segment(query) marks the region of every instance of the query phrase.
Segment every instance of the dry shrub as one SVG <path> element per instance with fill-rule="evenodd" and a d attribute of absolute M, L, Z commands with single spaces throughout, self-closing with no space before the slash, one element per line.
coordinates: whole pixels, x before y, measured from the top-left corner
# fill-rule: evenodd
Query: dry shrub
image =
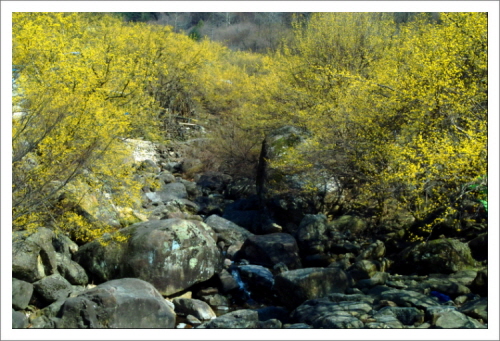
<path fill-rule="evenodd" d="M 179 143 L 177 147 L 184 158 L 195 158 L 200 160 L 202 165 L 201 172 L 218 171 L 230 175 L 234 178 L 240 178 L 244 177 L 251 178 L 255 177 L 262 138 L 243 130 L 232 124 L 215 126 L 206 138 L 200 138 L 191 140 L 185 143 Z"/>

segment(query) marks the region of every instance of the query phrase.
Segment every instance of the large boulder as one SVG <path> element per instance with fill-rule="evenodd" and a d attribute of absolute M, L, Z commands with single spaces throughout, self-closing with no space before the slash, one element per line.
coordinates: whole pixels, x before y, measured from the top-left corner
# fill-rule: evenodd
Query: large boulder
<path fill-rule="evenodd" d="M 454 310 L 447 310 L 440 313 L 433 319 L 432 324 L 433 327 L 439 329 L 468 329 L 487 328 L 482 324 L 476 320 L 458 311 Z"/>
<path fill-rule="evenodd" d="M 460 307 L 459 311 L 466 315 L 476 319 L 481 319 L 485 322 L 488 322 L 488 298 L 484 297 L 476 300 L 469 301 Z"/>
<path fill-rule="evenodd" d="M 173 302 L 175 306 L 175 313 L 185 316 L 191 315 L 195 317 L 200 320 L 210 320 L 216 318 L 216 315 L 212 309 L 208 304 L 203 301 L 197 299 L 183 298 L 174 298 Z"/>
<path fill-rule="evenodd" d="M 24 313 L 18 311 L 12 310 L 12 329 L 20 329 L 27 328 L 29 324 L 29 323 L 28 319 Z"/>
<path fill-rule="evenodd" d="M 234 328 L 239 329 L 254 329 L 259 327 L 259 316 L 257 311 L 246 309 L 238 310 L 225 314 L 214 319 L 201 325 L 196 328 L 219 329 L 230 329 Z"/>
<path fill-rule="evenodd" d="M 112 279 L 126 277 L 140 278 L 153 284 L 161 294 L 167 296 L 188 288 L 194 284 L 207 280 L 219 271 L 222 262 L 221 255 L 216 245 L 216 234 L 211 228 L 202 222 L 193 220 L 173 219 L 166 219 L 134 224 L 118 232 L 126 241 L 121 242 L 111 236 L 103 242 L 98 240 L 83 246 L 75 256 L 75 260 L 81 264 L 99 283 Z"/>
<path fill-rule="evenodd" d="M 455 239 L 444 239 L 438 239 L 408 247 L 400 253 L 394 265 L 398 272 L 403 274 L 407 273 L 416 273 L 423 275 L 434 273 L 439 273 L 448 274 L 463 270 L 472 269 L 478 265 L 471 255 L 471 251 L 468 245 Z"/>
<path fill-rule="evenodd" d="M 66 300 L 58 314 L 57 328 L 173 328 L 175 324 L 175 314 L 172 308 L 152 285 L 139 279 L 124 278 L 104 283 L 77 296 Z"/>
<path fill-rule="evenodd" d="M 285 264 L 290 269 L 296 269 L 301 267 L 301 262 L 299 256 L 299 250 L 295 239 L 292 235 L 284 233 L 271 233 L 273 234 L 261 235 L 255 235 L 247 238 L 238 255 L 239 258 L 246 259 L 252 263 L 272 268 L 276 264 L 281 263 Z"/>
<path fill-rule="evenodd" d="M 25 309 L 28 305 L 32 296 L 34 288 L 32 284 L 18 279 L 12 278 L 12 308 L 18 310 Z"/>
<path fill-rule="evenodd" d="M 58 271 L 67 281 L 73 285 L 86 285 L 88 282 L 88 277 L 85 271 L 79 264 L 75 262 L 68 256 L 60 253 L 56 253 L 57 267 Z"/>
<path fill-rule="evenodd" d="M 32 283 L 50 275 L 57 273 L 57 267 L 56 252 L 52 243 L 55 235 L 52 231 L 46 228 L 41 227 L 35 232 L 30 234 L 24 231 L 13 232 L 12 245 L 12 277 L 20 279 Z"/>
<path fill-rule="evenodd" d="M 73 289 L 71 284 L 64 278 L 60 274 L 55 274 L 44 278 L 34 283 L 33 282 L 34 291 L 38 298 L 47 305 L 61 299 L 67 298 Z"/>
<path fill-rule="evenodd" d="M 317 298 L 324 297 L 332 293 L 344 293 L 348 286 L 348 279 L 345 272 L 337 268 L 306 268 L 283 272 L 275 277 L 274 289 L 284 306 L 288 308 L 294 308 L 307 300 Z"/>
<path fill-rule="evenodd" d="M 273 287 L 274 283 L 274 279 L 273 275 L 270 270 L 262 266 L 256 265 L 242 265 L 238 267 L 238 269 L 242 281 L 247 284 L 247 287 L 253 296 L 263 297 L 268 298 Z"/>
<path fill-rule="evenodd" d="M 254 234 L 247 230 L 226 219 L 214 214 L 208 217 L 204 222 L 209 226 L 216 232 L 217 236 L 217 241 L 223 241 L 227 246 L 245 243 L 243 242 L 248 238 L 254 236 Z"/>

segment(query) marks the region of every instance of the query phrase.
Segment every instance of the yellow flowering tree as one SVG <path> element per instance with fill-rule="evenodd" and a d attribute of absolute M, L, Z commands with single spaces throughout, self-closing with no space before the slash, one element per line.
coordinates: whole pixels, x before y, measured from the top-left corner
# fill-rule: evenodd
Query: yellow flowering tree
<path fill-rule="evenodd" d="M 315 135 L 304 150 L 291 152 L 276 164 L 289 168 L 295 163 L 299 167 L 322 167 L 338 178 L 351 194 L 351 209 L 376 208 L 379 216 L 387 212 L 388 206 L 403 208 L 411 213 L 417 219 L 411 240 L 423 240 L 436 225 L 446 220 L 460 217 L 461 202 L 475 192 L 464 189 L 477 182 L 478 177 L 486 175 L 487 73 L 487 16 L 483 13 L 441 13 L 439 22 L 433 22 L 423 15 L 406 24 L 396 25 L 390 16 L 376 13 L 319 13 L 313 15 L 307 25 L 298 25 L 295 40 L 284 47 L 274 60 L 277 77 L 281 80 L 279 90 L 274 93 L 274 109 L 267 114 L 269 121 L 277 117 L 280 122 L 292 123 L 309 129 Z M 457 230 L 464 223 L 456 219 Z"/>

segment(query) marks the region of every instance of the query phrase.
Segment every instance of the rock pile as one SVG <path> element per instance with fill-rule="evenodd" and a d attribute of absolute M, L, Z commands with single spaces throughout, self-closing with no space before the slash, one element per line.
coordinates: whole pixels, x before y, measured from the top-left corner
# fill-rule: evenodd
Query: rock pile
<path fill-rule="evenodd" d="M 13 328 L 336 328 L 488 328 L 488 275 L 483 249 L 487 242 L 487 233 L 467 242 L 451 238 L 436 239 L 424 244 L 396 246 L 397 233 L 391 232 L 371 240 L 358 238 L 351 230 L 365 228 L 360 217 L 343 216 L 330 221 L 323 215 L 300 210 L 299 205 L 291 207 L 292 226 L 284 223 L 286 200 L 281 203 L 278 225 L 269 212 L 262 212 L 262 196 L 249 179 L 234 179 L 222 173 L 208 172 L 186 181 L 181 171 L 192 171 L 196 161 L 171 160 L 172 151 L 160 148 L 156 162 L 144 160 L 143 176 L 156 178 L 160 184 L 158 188 L 144 188 L 143 207 L 148 213 L 148 221 L 135 223 L 103 238 L 79 247 L 68 238 L 43 227 L 29 236 L 20 231 L 13 234 L 13 255 L 12 304 Z"/>

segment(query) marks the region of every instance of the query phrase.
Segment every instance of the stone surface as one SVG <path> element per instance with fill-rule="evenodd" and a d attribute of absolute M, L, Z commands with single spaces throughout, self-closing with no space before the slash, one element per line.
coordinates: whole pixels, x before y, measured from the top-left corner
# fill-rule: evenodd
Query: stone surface
<path fill-rule="evenodd" d="M 20 329 L 27 328 L 29 324 L 29 323 L 28 319 L 24 313 L 18 311 L 12 310 L 12 329 Z"/>
<path fill-rule="evenodd" d="M 261 235 L 255 235 L 247 238 L 238 255 L 239 259 L 248 259 L 251 263 L 272 268 L 275 264 L 282 263 L 286 265 L 290 269 L 296 269 L 301 267 L 301 264 L 298 252 L 299 252 L 298 246 L 293 236 L 285 233 L 271 233 L 273 234 Z"/>
<path fill-rule="evenodd" d="M 465 304 L 460 307 L 459 311 L 466 315 L 476 319 L 481 319 L 485 322 L 488 322 L 488 298 L 482 298 L 480 299 L 466 302 Z"/>
<path fill-rule="evenodd" d="M 217 215 L 210 215 L 204 222 L 209 226 L 216 232 L 218 241 L 223 240 L 226 246 L 234 245 L 240 243 L 244 243 L 246 239 L 254 235 L 254 234 L 230 221 Z"/>
<path fill-rule="evenodd" d="M 194 284 L 207 280 L 220 270 L 222 258 L 215 242 L 216 234 L 210 227 L 200 221 L 177 219 L 166 219 L 135 224 L 121 230 L 120 233 L 128 238 L 127 242 L 120 243 L 111 241 L 108 245 L 104 246 L 97 241 L 87 244 L 80 248 L 75 258 L 91 274 L 100 282 L 115 278 L 128 277 L 139 278 L 149 282 L 155 286 L 161 294 L 168 296 L 188 288 Z"/>
<path fill-rule="evenodd" d="M 67 254 L 56 253 L 57 267 L 58 272 L 70 283 L 74 285 L 86 285 L 88 282 L 88 277 L 84 269 L 77 263 L 71 260 L 70 256 L 65 255 Z"/>
<path fill-rule="evenodd" d="M 398 272 L 403 274 L 416 272 L 420 275 L 435 273 L 450 274 L 462 270 L 475 267 L 477 264 L 472 257 L 470 249 L 468 245 L 457 240 L 456 239 L 440 239 L 432 240 L 428 242 L 409 247 L 401 252 L 397 258 L 394 266 Z"/>
<path fill-rule="evenodd" d="M 390 289 L 385 291 L 380 294 L 380 300 L 385 300 L 395 302 L 399 306 L 415 307 L 419 309 L 425 309 L 425 308 L 438 305 L 438 302 L 430 297 L 418 292 L 410 291 L 406 290 Z"/>
<path fill-rule="evenodd" d="M 368 279 L 370 278 L 377 272 L 378 268 L 377 269 L 377 264 L 372 261 L 363 259 L 363 260 L 356 261 L 352 266 L 347 269 L 347 271 L 350 275 L 350 276 L 356 280 Z"/>
<path fill-rule="evenodd" d="M 234 329 L 232 328 L 241 329 L 243 328 L 248 329 L 254 329 L 259 327 L 259 322 L 258 315 L 257 311 L 246 309 L 241 310 L 237 310 L 220 316 L 210 321 L 203 324 L 196 328 L 219 329 Z"/>
<path fill-rule="evenodd" d="M 12 277 L 12 308 L 16 310 L 21 310 L 25 309 L 28 305 L 32 296 L 34 289 L 32 284 Z"/>
<path fill-rule="evenodd" d="M 244 265 L 237 267 L 241 278 L 247 285 L 248 290 L 253 294 L 261 296 L 268 296 L 274 284 L 274 279 L 273 275 L 270 270 L 262 266 L 256 265 Z"/>
<path fill-rule="evenodd" d="M 465 315 L 458 311 L 454 310 L 449 310 L 451 311 L 446 311 L 439 314 L 436 318 L 433 324 L 434 328 L 450 329 L 465 328 L 470 329 L 481 328 L 485 328 L 485 326 L 481 324 L 477 321 Z"/>
<path fill-rule="evenodd" d="M 306 301 L 292 312 L 291 316 L 294 321 L 311 325 L 315 328 L 363 328 L 364 324 L 358 317 L 371 311 L 372 307 L 366 303 L 358 302 L 333 302 L 326 298 L 319 298 Z"/>
<path fill-rule="evenodd" d="M 219 280 L 220 280 L 222 291 L 225 292 L 225 293 L 238 288 L 239 286 L 237 282 L 234 278 L 228 271 L 224 269 L 218 275 Z"/>
<path fill-rule="evenodd" d="M 191 315 L 202 321 L 206 320 L 210 320 L 216 318 L 216 314 L 215 313 L 208 304 L 202 301 L 197 299 L 181 298 L 174 298 L 173 302 L 175 306 L 175 313 L 186 316 Z"/>
<path fill-rule="evenodd" d="M 388 306 L 379 310 L 374 317 L 376 318 L 380 315 L 389 315 L 393 316 L 399 320 L 402 324 L 407 325 L 413 325 L 417 323 L 424 323 L 424 312 L 414 307 L 392 307 Z"/>
<path fill-rule="evenodd" d="M 371 244 L 365 249 L 356 257 L 356 261 L 364 260 L 368 259 L 369 260 L 380 260 L 385 256 L 386 250 L 385 246 L 383 242 L 379 240 L 377 240 L 377 241 Z"/>
<path fill-rule="evenodd" d="M 46 228 L 40 227 L 36 232 L 29 235 L 24 231 L 13 232 L 12 241 L 12 277 L 20 279 L 32 283 L 50 275 L 57 273 L 56 253 L 52 241 L 55 237 L 54 233 L 50 230 Z"/>
<path fill-rule="evenodd" d="M 34 292 L 44 303 L 49 304 L 54 302 L 58 300 L 67 298 L 73 289 L 71 285 L 65 278 L 58 274 L 54 274 L 44 278 L 34 283 L 33 284 Z"/>
<path fill-rule="evenodd" d="M 274 289 L 284 306 L 288 308 L 294 308 L 307 300 L 326 296 L 331 293 L 344 293 L 348 285 L 348 281 L 347 276 L 344 271 L 336 268 L 305 268 L 284 272 L 276 276 Z"/>
<path fill-rule="evenodd" d="M 67 299 L 63 305 L 58 315 L 57 328 L 173 328 L 175 324 L 175 314 L 157 290 L 150 284 L 142 280 L 131 278 L 125 278 L 107 282 L 85 292 L 74 298 Z"/>

